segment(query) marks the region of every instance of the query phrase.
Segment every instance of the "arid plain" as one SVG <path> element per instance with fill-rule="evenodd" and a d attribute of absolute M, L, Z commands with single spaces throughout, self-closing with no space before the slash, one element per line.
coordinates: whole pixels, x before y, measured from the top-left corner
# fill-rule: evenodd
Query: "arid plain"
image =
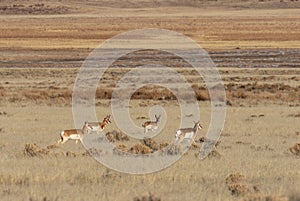
<path fill-rule="evenodd" d="M 0 6 L 0 153 L 0 192 L 1 200 L 160 200 L 277 200 L 300 200 L 300 169 L 300 123 L 300 1 L 194 1 L 164 1 L 160 2 L 131 0 L 125 2 L 111 1 L 74 0 L 48 1 L 30 1 L 1 1 Z M 51 146 L 58 139 L 60 130 L 74 128 L 72 110 L 72 91 L 77 74 L 83 62 L 90 52 L 107 39 L 126 31 L 142 28 L 159 28 L 173 30 L 190 37 L 208 52 L 218 69 L 226 90 L 227 110 L 225 125 L 215 151 L 207 158 L 200 161 L 197 155 L 211 121 L 210 97 L 202 78 L 197 72 L 177 59 L 175 61 L 162 54 L 148 50 L 140 53 L 138 57 L 128 56 L 120 59 L 106 71 L 105 78 L 100 82 L 95 95 L 98 120 L 111 113 L 110 102 L 111 94 L 117 81 L 130 70 L 130 66 L 146 60 L 149 55 L 155 60 L 162 60 L 162 64 L 176 66 L 176 71 L 185 77 L 194 89 L 201 113 L 199 117 L 204 128 L 197 135 L 196 144 L 176 163 L 160 172 L 142 175 L 129 175 L 112 170 L 94 160 L 81 144 L 71 141 L 59 146 Z M 154 143 L 162 146 L 172 140 L 180 122 L 180 113 L 179 104 L 167 89 L 149 86 L 140 89 L 134 95 L 129 107 L 132 119 L 138 125 L 149 119 L 148 112 L 151 105 L 158 104 L 165 108 L 168 118 L 165 126 L 160 134 L 154 137 L 152 143 L 118 137 L 120 132 L 112 116 L 112 122 L 103 133 L 117 138 L 113 141 L 123 150 L 133 153 L 155 150 Z"/>

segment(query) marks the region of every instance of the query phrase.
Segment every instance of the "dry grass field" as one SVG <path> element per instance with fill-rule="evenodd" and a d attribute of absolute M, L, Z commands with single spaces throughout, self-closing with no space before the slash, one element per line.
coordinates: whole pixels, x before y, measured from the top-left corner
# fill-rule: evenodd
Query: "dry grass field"
<path fill-rule="evenodd" d="M 0 194 L 1 200 L 47 201 L 58 200 L 149 201 L 199 200 L 292 201 L 300 200 L 300 37 L 300 0 L 252 0 L 180 1 L 176 0 L 162 1 L 138 0 L 119 1 L 93 0 L 46 0 L 40 1 L 2 0 L 0 4 L 0 138 Z M 51 146 L 58 139 L 60 130 L 74 128 L 72 112 L 72 91 L 79 68 L 89 53 L 101 43 L 115 35 L 130 30 L 142 28 L 163 28 L 183 33 L 198 43 L 208 52 L 218 69 L 226 90 L 227 110 L 225 125 L 220 137 L 220 142 L 213 153 L 203 160 L 199 160 L 198 155 L 201 144 L 211 122 L 210 98 L 204 82 L 200 75 L 180 61 L 170 61 L 161 53 L 152 58 L 169 62 L 176 66 L 176 71 L 184 76 L 194 89 L 201 113 L 199 117 L 204 128 L 196 136 L 196 143 L 178 162 L 167 168 L 158 172 L 144 175 L 133 175 L 121 173 L 110 169 L 94 160 L 83 146 L 72 141 L 60 146 Z M 163 106 L 169 117 L 161 133 L 153 138 L 154 142 L 141 141 L 134 139 L 124 140 L 114 120 L 104 132 L 120 149 L 133 153 L 141 153 L 162 148 L 173 139 L 180 120 L 180 108 L 173 94 L 166 89 L 149 86 L 140 89 L 134 94 L 130 103 L 130 115 L 134 122 L 139 126 L 148 118 L 149 107 L 158 104 Z M 129 66 L 140 62 L 129 56 L 119 60 L 105 72 L 105 79 L 99 84 L 96 94 L 96 110 L 99 120 L 111 113 L 110 100 L 112 92 L 118 80 L 130 70 Z M 140 58 L 144 60 L 155 53 L 148 50 Z"/>

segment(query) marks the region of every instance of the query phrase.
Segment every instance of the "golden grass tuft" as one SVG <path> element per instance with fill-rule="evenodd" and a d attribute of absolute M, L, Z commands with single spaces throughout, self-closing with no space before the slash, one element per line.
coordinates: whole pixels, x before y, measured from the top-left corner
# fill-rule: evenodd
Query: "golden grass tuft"
<path fill-rule="evenodd" d="M 296 143 L 295 145 L 289 148 L 289 151 L 294 154 L 298 156 L 300 156 L 300 143 Z"/>

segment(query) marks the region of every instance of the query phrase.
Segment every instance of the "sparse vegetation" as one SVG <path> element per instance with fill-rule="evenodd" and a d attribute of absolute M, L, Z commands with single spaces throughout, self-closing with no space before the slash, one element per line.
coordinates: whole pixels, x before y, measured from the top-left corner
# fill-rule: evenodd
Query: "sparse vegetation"
<path fill-rule="evenodd" d="M 115 201 L 134 200 L 139 201 L 218 200 L 273 201 L 294 201 L 299 200 L 300 185 L 299 170 L 299 116 L 300 69 L 299 56 L 300 5 L 298 0 L 253 0 L 233 1 L 218 0 L 206 1 L 180 1 L 176 0 L 162 1 L 141 0 L 115 1 L 99 0 L 58 0 L 45 1 L 29 0 L 2 0 L 0 4 L 0 78 L 0 137 L 0 196 L 1 200 L 30 200 L 34 201 L 47 200 L 96 200 Z M 59 130 L 66 128 L 73 128 L 72 107 L 72 90 L 79 69 L 89 53 L 102 42 L 122 32 L 150 27 L 169 29 L 183 34 L 200 44 L 207 51 L 218 68 L 226 90 L 227 115 L 225 124 L 221 137 L 222 142 L 217 142 L 215 147 L 211 147 L 212 142 L 204 136 L 209 128 L 214 125 L 211 116 L 210 97 L 204 79 L 183 59 L 163 51 L 145 50 L 122 56 L 107 69 L 96 90 L 95 99 L 97 116 L 111 113 L 109 100 L 116 84 L 132 67 L 142 66 L 154 60 L 156 64 L 172 67 L 188 81 L 195 93 L 200 109 L 204 128 L 197 137 L 196 144 L 178 161 L 169 167 L 153 174 L 133 175 L 119 173 L 94 160 L 91 156 L 101 157 L 108 153 L 101 147 L 86 150 L 81 143 L 69 142 L 60 147 L 50 143 L 58 137 Z M 113 119 L 106 136 L 116 147 L 113 153 L 122 155 L 131 154 L 149 154 L 162 149 L 162 154 L 175 158 L 183 153 L 183 146 L 171 144 L 174 134 L 180 123 L 180 112 L 179 105 L 171 91 L 162 87 L 149 85 L 138 89 L 133 96 L 129 108 L 133 120 L 138 126 L 148 118 L 149 107 L 156 105 L 162 105 L 169 115 L 163 132 L 151 139 L 138 140 L 130 138 L 119 130 Z M 203 144 L 207 144 L 207 150 L 212 151 L 205 160 L 199 160 L 199 150 Z M 99 75 L 91 68 L 91 75 Z M 191 98 L 182 93 L 186 100 Z M 292 190 L 298 193 L 292 194 Z"/>
<path fill-rule="evenodd" d="M 48 71 L 41 69 L 31 69 L 32 71 L 21 69 L 17 69 L 5 78 L 13 82 L 4 87 L 5 95 L 0 101 L 0 103 L 4 103 L 8 102 L 17 104 L 22 101 L 25 105 L 33 102 L 38 105 L 71 105 L 72 95 L 72 88 L 76 75 L 77 69 L 53 69 L 53 73 L 60 73 L 59 78 L 54 74 L 50 76 Z M 221 75 L 225 76 L 223 79 L 226 91 L 226 96 L 230 101 L 230 106 L 242 104 L 247 105 L 257 102 L 275 103 L 281 100 L 285 100 L 296 105 L 299 104 L 299 98 L 298 96 L 300 88 L 296 85 L 285 85 L 281 83 L 264 84 L 265 80 L 258 74 L 263 74 L 268 75 L 275 70 L 266 69 L 263 73 L 252 70 L 246 70 L 242 69 L 238 71 L 229 68 L 231 75 L 226 77 L 226 71 L 220 71 Z M 153 85 L 140 88 L 133 94 L 132 99 L 141 100 L 176 101 L 176 97 L 167 89 Z M 96 100 L 100 101 L 104 99 L 110 99 L 112 95 L 115 79 L 119 79 L 128 69 L 118 69 L 116 68 L 107 73 L 106 83 L 99 85 L 95 95 Z M 193 84 L 193 88 L 197 101 L 210 101 L 208 91 L 204 86 L 203 80 L 198 84 Z M 29 82 L 24 85 L 19 86 L 20 78 L 25 79 L 30 76 L 34 76 L 36 80 L 42 81 L 47 76 L 52 79 L 55 79 L 57 83 L 61 83 L 59 88 L 58 86 L 47 87 L 51 83 L 43 82 L 37 87 L 35 82 Z M 237 74 L 251 73 L 251 79 L 256 80 L 256 82 L 249 81 L 249 79 L 241 79 L 235 82 L 230 79 Z M 292 77 L 294 73 L 298 75 L 300 70 L 296 69 L 276 70 L 279 74 L 287 74 Z M 193 71 L 192 67 L 182 70 L 181 74 L 191 74 Z M 193 82 L 200 76 L 196 75 L 189 75 L 188 80 Z M 300 117 L 298 113 L 286 115 L 289 117 L 294 118 Z M 11 70 L 7 69 L 0 69 L 0 73 L 6 74 Z M 260 118 L 265 117 L 265 114 L 253 114 Z M 114 70 L 119 72 L 117 76 L 113 76 Z M 285 105 L 288 102 L 280 102 Z M 281 82 L 281 80 L 275 81 L 273 82 Z M 188 100 L 190 97 L 184 97 Z M 294 82 L 297 83 L 296 79 Z"/>

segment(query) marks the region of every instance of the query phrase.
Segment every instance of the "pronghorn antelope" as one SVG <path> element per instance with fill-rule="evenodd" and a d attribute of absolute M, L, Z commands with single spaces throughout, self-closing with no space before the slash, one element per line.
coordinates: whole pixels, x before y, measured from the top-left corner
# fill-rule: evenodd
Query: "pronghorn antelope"
<path fill-rule="evenodd" d="M 144 122 L 142 126 L 144 127 L 144 133 L 147 133 L 149 130 L 154 131 L 157 129 L 158 129 L 158 123 L 161 116 L 162 115 L 157 116 L 156 114 L 155 116 L 156 120 L 154 121 L 148 121 Z"/>
<path fill-rule="evenodd" d="M 88 123 L 90 127 L 91 127 L 93 131 L 103 131 L 106 126 L 110 123 L 111 123 L 110 119 L 110 115 L 107 115 L 103 120 L 102 122 L 90 122 Z"/>
<path fill-rule="evenodd" d="M 78 140 L 82 141 L 83 136 L 89 132 L 89 131 L 93 128 L 89 126 L 88 122 L 85 122 L 82 129 L 77 129 L 65 130 L 61 131 L 60 136 L 60 140 L 59 138 L 58 143 L 59 143 L 63 144 L 70 139 L 75 140 L 76 140 L 76 145 L 78 142 Z"/>
<path fill-rule="evenodd" d="M 175 143 L 179 143 L 183 141 L 185 139 L 192 139 L 194 143 L 195 142 L 194 139 L 196 134 L 199 129 L 202 129 L 202 127 L 199 121 L 198 122 L 194 122 L 195 124 L 193 128 L 183 128 L 176 131 L 175 138 Z"/>

